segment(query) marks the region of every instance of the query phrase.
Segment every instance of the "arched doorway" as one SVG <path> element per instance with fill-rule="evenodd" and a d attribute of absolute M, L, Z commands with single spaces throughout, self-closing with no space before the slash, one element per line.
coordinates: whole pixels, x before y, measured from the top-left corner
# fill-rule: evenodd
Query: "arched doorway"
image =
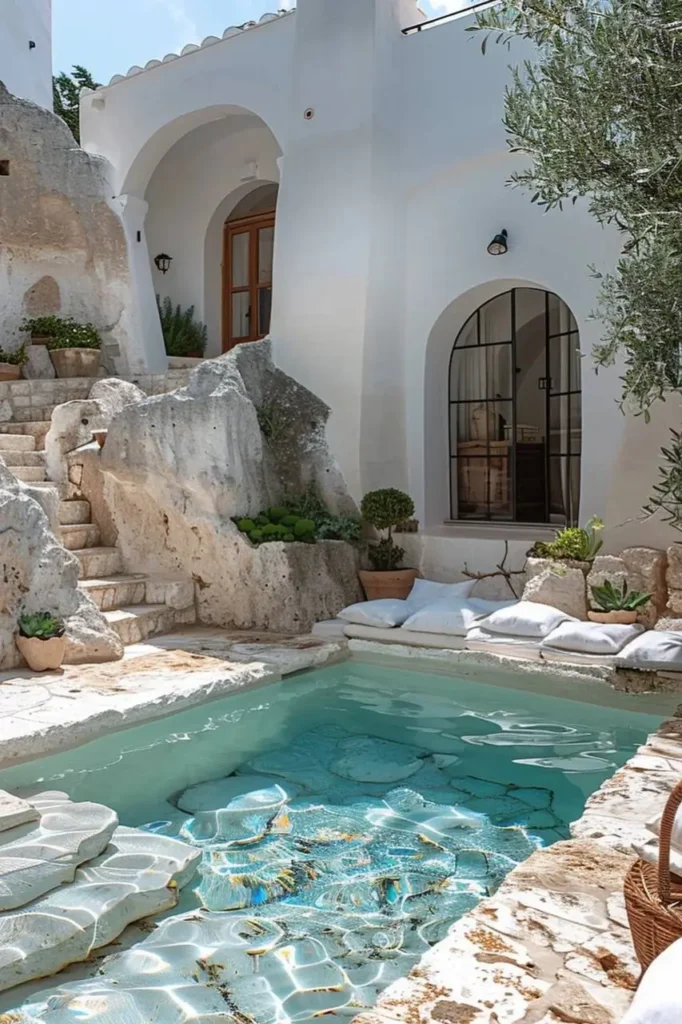
<path fill-rule="evenodd" d="M 269 333 L 272 302 L 272 295 L 275 213 L 278 188 L 276 184 L 266 184 L 250 192 L 231 212 L 224 225 L 223 290 L 223 351 L 227 351 L 238 344 L 263 338 Z"/>
<path fill-rule="evenodd" d="M 450 490 L 451 519 L 566 524 L 576 523 L 579 515 L 581 439 L 581 379 L 578 325 L 567 305 L 554 293 L 534 288 L 513 288 L 487 301 L 468 319 L 456 338 L 450 358 L 449 383 Z"/>

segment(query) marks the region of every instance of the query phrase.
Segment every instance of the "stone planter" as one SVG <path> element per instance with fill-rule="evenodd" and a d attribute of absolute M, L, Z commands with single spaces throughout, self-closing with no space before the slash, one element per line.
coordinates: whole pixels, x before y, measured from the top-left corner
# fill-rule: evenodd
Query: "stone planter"
<path fill-rule="evenodd" d="M 374 571 L 360 570 L 358 575 L 366 596 L 367 600 L 385 599 L 389 598 L 404 599 L 408 597 L 418 573 L 414 568 L 394 571 Z"/>
<path fill-rule="evenodd" d="M 4 362 L 0 362 L 0 381 L 5 381 L 18 380 L 21 375 L 21 366 Z"/>
<path fill-rule="evenodd" d="M 41 672 L 59 669 L 63 663 L 66 647 L 66 635 L 53 637 L 49 639 L 31 638 L 17 635 L 16 644 L 20 652 L 26 661 L 30 669 L 36 672 Z"/>
<path fill-rule="evenodd" d="M 73 348 L 53 349 L 49 352 L 58 378 L 97 377 L 99 372 L 100 352 L 98 348 Z"/>
<path fill-rule="evenodd" d="M 601 612 L 589 610 L 588 613 L 588 618 L 591 622 L 611 624 L 632 624 L 636 623 L 638 615 L 637 611 L 626 611 L 624 610 L 618 611 Z"/>

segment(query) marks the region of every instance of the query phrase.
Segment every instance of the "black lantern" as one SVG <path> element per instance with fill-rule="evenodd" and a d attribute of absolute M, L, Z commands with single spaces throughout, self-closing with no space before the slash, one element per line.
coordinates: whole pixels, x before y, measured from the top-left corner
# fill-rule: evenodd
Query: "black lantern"
<path fill-rule="evenodd" d="M 497 256 L 506 254 L 508 250 L 508 234 L 505 228 L 501 232 L 494 236 L 494 237 L 487 247 L 487 251 L 490 255 Z"/>
<path fill-rule="evenodd" d="M 172 257 L 165 253 L 161 253 L 154 258 L 154 262 L 157 268 L 165 275 L 169 269 L 172 261 Z"/>

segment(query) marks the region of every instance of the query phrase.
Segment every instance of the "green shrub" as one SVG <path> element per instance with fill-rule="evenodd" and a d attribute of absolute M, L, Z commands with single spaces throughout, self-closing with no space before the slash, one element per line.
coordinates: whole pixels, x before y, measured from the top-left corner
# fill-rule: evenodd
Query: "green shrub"
<path fill-rule="evenodd" d="M 537 542 L 529 553 L 530 556 L 558 560 L 571 560 L 587 562 L 593 561 L 604 543 L 597 535 L 604 527 L 604 523 L 600 518 L 595 516 L 588 521 L 584 528 L 578 527 L 568 527 L 558 532 L 553 542 Z"/>
<path fill-rule="evenodd" d="M 408 494 L 392 488 L 369 492 L 363 499 L 361 506 L 361 514 L 364 521 L 379 531 L 387 530 L 387 536 L 369 547 L 368 556 L 373 569 L 377 571 L 392 571 L 400 568 L 405 551 L 393 542 L 393 531 L 404 521 L 412 518 L 415 511 L 414 503 Z"/>
<path fill-rule="evenodd" d="M 22 636 L 28 638 L 36 638 L 44 640 L 64 636 L 65 626 L 60 618 L 46 611 L 29 614 L 25 613 L 21 614 L 18 621 L 19 631 Z"/>
<path fill-rule="evenodd" d="M 294 542 L 296 538 L 295 537 L 293 533 L 284 533 L 286 534 L 282 538 L 284 542 Z"/>
<path fill-rule="evenodd" d="M 190 306 L 183 311 L 179 304 L 174 307 L 171 298 L 165 297 L 162 303 L 157 294 L 157 303 L 166 352 L 170 356 L 182 357 L 203 356 L 207 345 L 207 327 L 202 323 L 194 320 L 194 305 Z"/>
<path fill-rule="evenodd" d="M 288 516 L 288 508 L 274 506 L 267 511 L 267 514 L 273 523 L 278 523 L 284 520 L 284 518 Z"/>
<path fill-rule="evenodd" d="M 256 525 L 263 527 L 270 525 L 270 521 L 267 515 L 261 513 L 256 517 L 255 521 Z"/>
<path fill-rule="evenodd" d="M 269 523 L 268 525 L 264 526 L 262 531 L 264 538 L 269 539 L 276 536 L 278 532 L 278 528 L 275 524 Z"/>
<path fill-rule="evenodd" d="M 299 516 L 290 514 L 281 519 L 282 525 L 289 527 L 294 527 L 299 520 Z"/>
<path fill-rule="evenodd" d="M 62 318 L 52 315 L 25 319 L 20 328 L 21 332 L 28 332 L 32 335 L 36 336 L 51 337 L 58 335 L 65 322 Z"/>
<path fill-rule="evenodd" d="M 328 515 L 317 520 L 317 535 L 319 539 L 339 540 L 355 545 L 361 541 L 362 526 L 359 520 L 345 516 L 336 516 Z"/>
<path fill-rule="evenodd" d="M 23 345 L 13 351 L 6 351 L 0 347 L 0 362 L 21 366 L 27 362 L 28 358 L 25 345 Z"/>
<path fill-rule="evenodd" d="M 248 518 L 242 518 L 237 521 L 237 525 L 240 531 L 247 534 L 251 533 L 256 527 L 256 525 L 252 519 Z"/>
<path fill-rule="evenodd" d="M 250 532 L 249 537 L 252 543 L 256 544 L 260 543 L 263 539 L 263 531 L 259 527 Z"/>
<path fill-rule="evenodd" d="M 316 526 L 315 522 L 310 519 L 300 519 L 296 524 L 294 528 L 294 533 L 297 538 L 309 537 L 315 534 Z"/>

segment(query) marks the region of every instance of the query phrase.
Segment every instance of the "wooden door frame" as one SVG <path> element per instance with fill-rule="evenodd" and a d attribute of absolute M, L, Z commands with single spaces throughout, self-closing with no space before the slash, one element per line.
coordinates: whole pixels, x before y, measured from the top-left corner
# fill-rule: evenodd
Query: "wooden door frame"
<path fill-rule="evenodd" d="M 226 220 L 224 227 L 222 277 L 222 351 L 227 352 L 237 344 L 258 340 L 266 335 L 257 333 L 258 265 L 258 247 L 250 242 L 248 275 L 249 286 L 238 288 L 232 288 L 232 237 L 249 230 L 250 238 L 257 237 L 260 228 L 275 227 L 276 209 L 272 209 L 232 221 Z M 232 299 L 233 292 L 250 291 L 251 305 L 250 332 L 248 337 L 232 340 Z"/>

